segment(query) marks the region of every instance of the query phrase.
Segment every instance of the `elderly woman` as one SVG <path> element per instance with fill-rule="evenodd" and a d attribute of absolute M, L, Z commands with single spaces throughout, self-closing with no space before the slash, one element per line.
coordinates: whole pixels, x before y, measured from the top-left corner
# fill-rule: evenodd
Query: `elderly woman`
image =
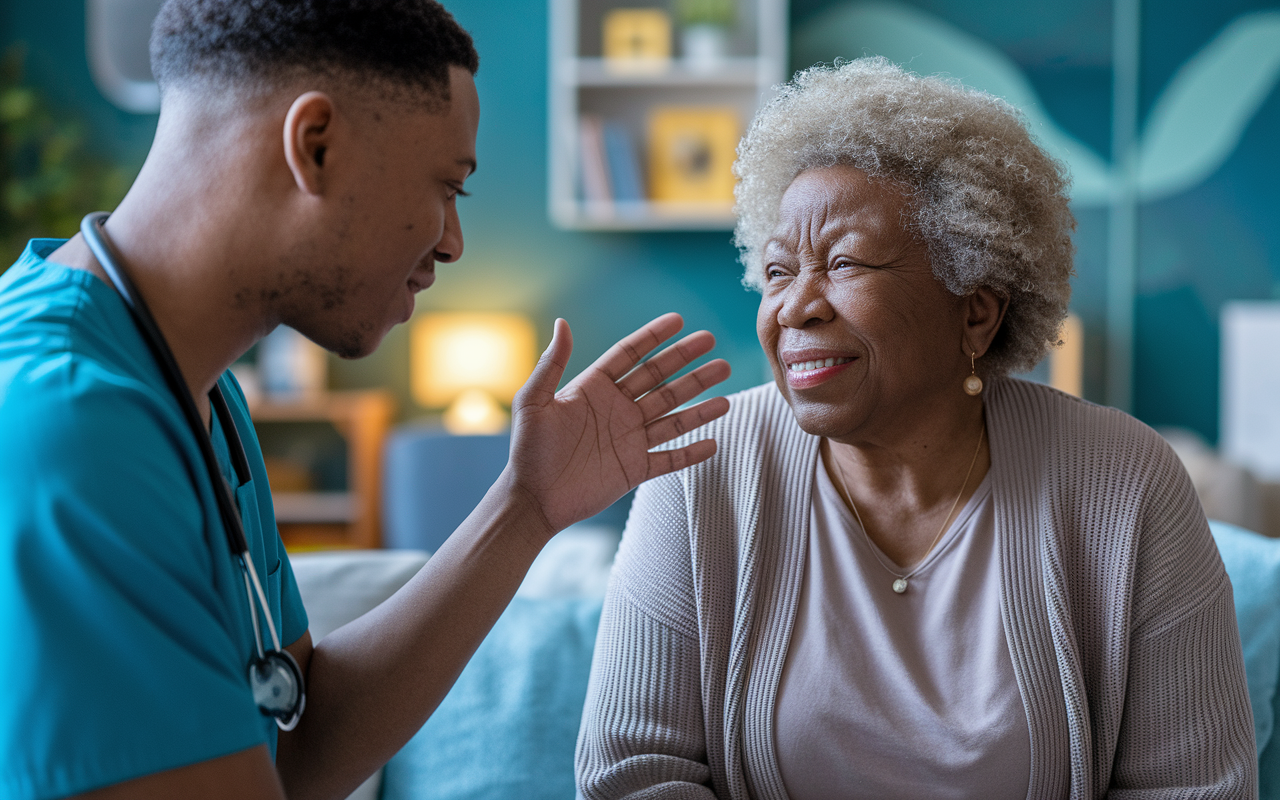
<path fill-rule="evenodd" d="M 1033 142 L 1013 109 L 995 97 L 869 59 L 803 72 L 757 116 L 740 149 L 737 241 L 744 254 L 747 285 L 762 292 L 756 328 L 775 382 L 737 395 L 728 415 L 692 437 L 715 437 L 721 449 L 706 463 L 643 485 L 636 499 L 605 604 L 578 749 L 578 788 L 585 798 L 940 798 L 1249 797 L 1257 794 L 1253 727 L 1230 586 L 1190 482 L 1173 453 L 1150 429 L 1122 413 L 1005 375 L 1032 367 L 1054 343 L 1068 303 L 1073 224 L 1060 167 Z"/>

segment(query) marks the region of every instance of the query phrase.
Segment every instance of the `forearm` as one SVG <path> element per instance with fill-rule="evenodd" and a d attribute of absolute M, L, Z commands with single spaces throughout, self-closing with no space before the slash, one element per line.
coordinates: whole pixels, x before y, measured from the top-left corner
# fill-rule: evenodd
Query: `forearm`
<path fill-rule="evenodd" d="M 507 470 L 476 509 L 421 570 L 402 590 L 370 613 L 325 637 L 314 651 L 308 667 L 308 705 L 299 729 L 281 738 L 276 764 L 290 798 L 342 798 L 382 765 L 421 727 L 443 698 L 513 596 L 534 558 L 553 533 L 535 504 L 520 493 Z"/>

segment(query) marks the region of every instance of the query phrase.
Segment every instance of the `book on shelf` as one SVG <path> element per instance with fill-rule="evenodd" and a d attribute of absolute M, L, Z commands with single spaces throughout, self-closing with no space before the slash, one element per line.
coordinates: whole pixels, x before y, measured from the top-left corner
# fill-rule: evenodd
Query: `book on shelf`
<path fill-rule="evenodd" d="M 628 130 L 622 123 L 615 121 L 606 121 L 603 125 L 604 145 L 610 183 L 613 190 L 613 199 L 617 201 L 637 203 L 646 199 L 635 145 Z"/>
<path fill-rule="evenodd" d="M 588 206 L 600 211 L 614 211 L 612 204 L 617 201 L 633 207 L 645 200 L 644 184 L 635 142 L 630 132 L 622 122 L 614 120 L 604 120 L 597 116 L 588 114 L 580 118 L 581 170 L 581 183 L 582 197 Z"/>
<path fill-rule="evenodd" d="M 589 204 L 606 204 L 611 202 L 613 194 L 609 181 L 605 152 L 603 124 L 600 118 L 592 115 L 583 115 L 579 121 L 581 184 L 582 197 Z"/>

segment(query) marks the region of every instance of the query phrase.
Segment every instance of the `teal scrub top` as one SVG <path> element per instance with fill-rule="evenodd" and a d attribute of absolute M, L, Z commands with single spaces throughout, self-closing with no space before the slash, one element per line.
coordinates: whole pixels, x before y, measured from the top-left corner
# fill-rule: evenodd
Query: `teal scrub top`
<path fill-rule="evenodd" d="M 44 260 L 62 241 L 33 239 L 17 263 L 0 278 L 0 635 L 0 797 L 16 800 L 61 797 L 229 754 L 266 742 L 274 755 L 275 723 L 256 709 L 246 675 L 255 648 L 250 611 L 238 561 L 230 550 L 196 440 L 119 295 L 95 275 Z M 241 391 L 228 372 L 219 379 L 249 460 L 252 479 L 235 490 L 249 547 L 284 646 L 306 633 L 307 619 L 287 556 L 278 535 L 261 452 Z M 224 474 L 236 486 L 226 441 L 215 417 L 212 439 Z"/>

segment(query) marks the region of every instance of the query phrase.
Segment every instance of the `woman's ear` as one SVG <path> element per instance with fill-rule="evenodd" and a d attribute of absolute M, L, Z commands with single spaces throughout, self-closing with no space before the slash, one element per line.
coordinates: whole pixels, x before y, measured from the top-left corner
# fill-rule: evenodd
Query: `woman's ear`
<path fill-rule="evenodd" d="M 300 96 L 293 102 L 286 115 L 283 132 L 285 158 L 297 186 L 304 193 L 316 195 L 323 193 L 326 153 L 331 142 L 334 105 L 329 96 L 321 92 L 311 91 Z"/>
<path fill-rule="evenodd" d="M 1008 306 L 1009 298 L 988 287 L 981 287 L 966 298 L 966 312 L 964 344 L 967 349 L 965 355 L 975 354 L 979 358 L 986 353 L 994 339 L 1002 323 Z"/>

